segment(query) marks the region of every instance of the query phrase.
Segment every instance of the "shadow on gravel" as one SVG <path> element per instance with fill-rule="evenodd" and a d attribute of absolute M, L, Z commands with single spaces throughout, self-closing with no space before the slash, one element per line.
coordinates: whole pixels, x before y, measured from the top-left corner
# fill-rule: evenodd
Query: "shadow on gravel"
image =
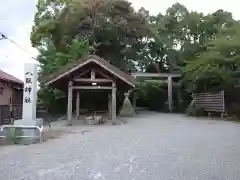
<path fill-rule="evenodd" d="M 71 130 L 66 128 L 60 129 L 54 129 L 50 128 L 48 129 L 43 132 L 42 133 L 42 137 L 43 143 L 47 141 L 55 139 L 59 139 L 65 135 L 70 134 L 76 134 L 85 135 L 85 133 L 90 132 L 92 131 L 85 131 L 77 132 L 71 131 Z M 8 138 L 0 138 L 0 146 L 15 145 L 28 145 L 30 144 L 25 144 L 13 143 L 8 140 L 6 139 Z M 39 143 L 39 140 L 34 143 L 33 144 Z"/>
<path fill-rule="evenodd" d="M 45 142 L 52 139 L 58 139 L 67 134 L 74 134 L 77 132 L 73 132 L 65 129 L 58 129 L 54 130 L 50 128 L 51 129 L 47 129 L 49 130 L 43 132 L 42 136 L 43 140 L 43 142 Z"/>
<path fill-rule="evenodd" d="M 52 139 L 58 139 L 65 135 L 70 134 L 78 134 L 85 135 L 85 133 L 90 132 L 92 131 L 86 131 L 76 132 L 66 129 L 56 129 L 54 130 L 50 128 L 50 129 L 44 132 L 43 133 L 43 142 L 45 142 Z"/>

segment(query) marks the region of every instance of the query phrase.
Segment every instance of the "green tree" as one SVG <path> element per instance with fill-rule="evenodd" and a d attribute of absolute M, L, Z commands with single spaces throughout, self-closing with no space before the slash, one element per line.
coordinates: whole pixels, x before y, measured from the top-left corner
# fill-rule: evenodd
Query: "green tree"
<path fill-rule="evenodd" d="M 61 52 L 57 51 L 53 44 L 49 40 L 45 47 L 40 47 L 39 50 L 40 53 L 37 59 L 39 61 L 41 69 L 39 73 L 39 77 L 40 83 L 41 79 L 60 69 L 63 66 L 81 57 L 89 51 L 89 44 L 87 40 L 84 41 L 82 40 L 73 39 L 72 43 L 69 46 L 66 52 Z M 39 105 L 43 105 L 48 108 L 49 112 L 62 112 L 67 108 L 63 105 L 66 104 L 66 94 L 56 89 L 48 88 L 50 87 L 45 87 L 41 84 L 40 85 L 41 89 L 39 90 L 38 95 L 38 103 Z"/>
<path fill-rule="evenodd" d="M 176 71 L 180 71 L 186 65 L 186 61 L 190 61 L 196 58 L 196 56 L 207 50 L 207 46 L 209 42 L 215 39 L 217 35 L 224 27 L 229 27 L 237 22 L 233 20 L 231 13 L 226 12 L 222 10 L 219 10 L 214 13 L 205 16 L 201 13 L 188 11 L 186 7 L 178 3 L 174 3 L 172 7 L 168 8 L 165 15 L 160 14 L 153 18 L 150 23 L 153 31 L 153 39 L 148 45 L 150 60 L 151 58 L 153 64 L 148 71 L 155 72 Z"/>
<path fill-rule="evenodd" d="M 149 31 L 148 23 L 145 17 L 139 13 L 134 11 L 130 3 L 124 0 L 78 0 L 64 1 L 60 0 L 56 1 L 47 1 L 39 0 L 37 8 L 37 12 L 35 18 L 35 22 L 31 36 L 32 45 L 38 48 L 43 46 L 45 47 L 48 41 L 51 40 L 53 46 L 57 52 L 67 52 L 68 47 L 72 42 L 73 39 L 79 39 L 88 40 L 92 52 L 111 61 L 115 65 L 127 71 L 130 70 L 134 70 L 134 58 L 140 43 L 144 37 L 148 35 Z"/>
<path fill-rule="evenodd" d="M 231 13 L 221 10 L 215 12 L 207 15 L 201 13 L 189 11 L 186 7 L 178 3 L 173 4 L 164 14 L 159 13 L 157 16 L 150 15 L 149 11 L 143 8 L 136 12 L 128 1 L 122 0 L 38 0 L 37 9 L 31 35 L 31 41 L 33 46 L 37 48 L 40 52 L 37 58 L 41 65 L 40 78 L 49 75 L 68 63 L 74 61 L 87 53 L 92 53 L 100 56 L 108 60 L 113 64 L 126 71 L 168 72 L 179 71 L 183 72 L 182 86 L 190 93 L 198 91 L 205 91 L 221 89 L 231 92 L 232 87 L 236 87 L 239 65 L 239 43 L 239 23 L 233 19 Z M 45 89 L 43 88 L 39 94 L 43 102 L 52 108 L 52 102 L 58 102 L 64 95 L 53 89 Z M 148 91 L 156 92 L 161 90 L 151 85 Z M 152 100 L 156 99 L 154 93 L 147 93 L 151 96 Z M 147 89 L 144 85 L 141 89 Z"/>
<path fill-rule="evenodd" d="M 209 47 L 207 51 L 203 53 L 197 58 L 195 60 L 189 61 L 184 69 L 184 76 L 183 81 L 189 92 L 198 92 L 216 90 L 228 90 L 232 88 L 237 85 L 238 76 L 237 72 L 239 71 L 240 59 L 240 25 L 238 23 L 231 27 L 226 27 L 218 34 L 217 34 L 215 39 L 208 44 Z"/>
<path fill-rule="evenodd" d="M 58 0 L 54 1 L 50 0 L 39 0 L 37 6 L 37 11 L 35 15 L 34 24 L 31 35 L 31 39 L 32 45 L 38 49 L 40 53 L 37 59 L 40 63 L 41 67 L 40 75 L 40 79 L 56 71 L 60 68 L 68 63 L 80 58 L 87 53 L 94 53 L 111 61 L 111 63 L 126 71 L 136 71 L 136 63 L 137 51 L 140 51 L 144 37 L 147 37 L 149 30 L 148 22 L 145 16 L 139 12 L 135 12 L 130 3 L 123 0 Z M 54 89 L 46 88 L 40 85 L 42 87 L 39 93 L 39 102 L 53 110 L 60 109 L 59 106 L 64 103 L 58 103 L 65 98 L 66 95 Z"/>
<path fill-rule="evenodd" d="M 37 58 L 40 64 L 41 69 L 40 74 L 40 78 L 48 75 L 56 71 L 63 66 L 71 62 L 76 60 L 81 57 L 89 51 L 89 44 L 87 40 L 83 40 L 73 39 L 71 43 L 71 44 L 68 45 L 68 49 L 64 52 L 58 51 L 54 46 L 51 41 L 48 42 L 45 47 L 40 47 L 39 50 L 39 55 Z"/>
<path fill-rule="evenodd" d="M 163 110 L 165 102 L 167 101 L 167 93 L 165 89 L 163 84 L 148 82 L 141 82 L 137 85 L 136 90 L 136 92 L 137 100 L 140 106 L 147 106 L 149 110 Z"/>

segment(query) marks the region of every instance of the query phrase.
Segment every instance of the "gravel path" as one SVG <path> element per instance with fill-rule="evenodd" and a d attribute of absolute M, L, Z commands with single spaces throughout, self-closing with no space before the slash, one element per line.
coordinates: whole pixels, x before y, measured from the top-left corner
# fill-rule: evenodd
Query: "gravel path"
<path fill-rule="evenodd" d="M 177 115 L 150 113 L 143 113 L 134 118 L 128 120 L 128 124 L 123 124 L 119 126 L 103 125 L 105 126 L 88 126 L 72 127 L 76 133 L 68 134 L 58 139 L 49 140 L 42 145 L 38 144 L 27 146 L 16 146 L 0 147 L 0 180 L 91 180 L 187 180 L 236 180 L 240 179 L 240 124 L 228 122 L 208 120 L 198 120 Z"/>

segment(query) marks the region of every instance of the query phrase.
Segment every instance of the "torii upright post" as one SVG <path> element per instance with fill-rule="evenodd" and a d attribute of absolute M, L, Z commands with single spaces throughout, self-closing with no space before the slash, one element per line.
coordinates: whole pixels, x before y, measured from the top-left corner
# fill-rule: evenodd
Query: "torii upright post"
<path fill-rule="evenodd" d="M 112 98 L 111 109 L 112 115 L 111 116 L 112 120 L 112 124 L 115 125 L 119 124 L 117 123 L 116 114 L 116 85 L 114 82 L 112 85 Z"/>
<path fill-rule="evenodd" d="M 172 78 L 170 75 L 168 78 L 168 99 L 169 111 L 172 112 L 173 111 L 173 107 L 172 92 Z"/>
<path fill-rule="evenodd" d="M 68 88 L 68 105 L 67 109 L 68 107 L 67 112 L 67 125 L 70 126 L 72 125 L 72 101 L 73 87 L 73 82 L 71 81 L 69 81 Z"/>

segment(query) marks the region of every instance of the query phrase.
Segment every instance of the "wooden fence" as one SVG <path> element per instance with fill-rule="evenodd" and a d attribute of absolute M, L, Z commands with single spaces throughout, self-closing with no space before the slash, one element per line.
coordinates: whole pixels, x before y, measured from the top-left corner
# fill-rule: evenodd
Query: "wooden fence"
<path fill-rule="evenodd" d="M 11 121 L 10 116 L 11 118 L 10 110 L 10 106 L 8 105 L 0 105 L 0 125 L 3 125 L 10 124 L 10 119 Z M 22 105 L 12 105 L 13 114 L 12 112 L 13 118 L 14 120 L 19 119 L 23 118 L 22 117 Z"/>
<path fill-rule="evenodd" d="M 224 95 L 224 91 L 219 91 L 221 92 L 214 92 L 200 93 L 196 93 L 195 96 L 195 106 L 198 106 L 204 108 L 205 111 L 210 113 L 211 112 L 218 112 L 224 114 L 226 114 L 225 102 Z"/>

